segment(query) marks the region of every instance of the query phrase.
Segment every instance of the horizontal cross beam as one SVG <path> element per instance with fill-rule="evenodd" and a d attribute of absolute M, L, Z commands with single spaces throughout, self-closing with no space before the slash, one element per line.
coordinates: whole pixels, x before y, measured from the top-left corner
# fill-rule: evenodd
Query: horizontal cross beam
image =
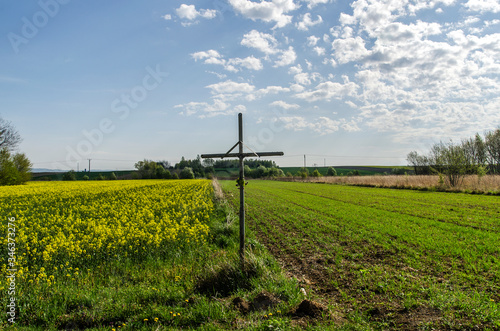
<path fill-rule="evenodd" d="M 257 157 L 278 156 L 282 156 L 285 154 L 282 152 L 261 152 L 259 153 L 232 153 L 212 154 L 203 154 L 202 153 L 201 158 L 219 158 L 234 157 L 238 158 L 243 157 L 243 158 L 248 157 L 252 157 L 259 156 Z"/>

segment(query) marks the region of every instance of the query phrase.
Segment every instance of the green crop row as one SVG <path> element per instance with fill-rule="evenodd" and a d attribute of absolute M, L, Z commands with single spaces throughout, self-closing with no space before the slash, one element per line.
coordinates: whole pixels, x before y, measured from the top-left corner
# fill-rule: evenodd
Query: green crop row
<path fill-rule="evenodd" d="M 348 315 L 347 322 L 359 326 L 359 318 L 375 328 L 422 327 L 452 328 L 473 327 L 491 328 L 500 327 L 500 241 L 500 201 L 497 197 L 460 194 L 353 187 L 321 184 L 262 181 L 253 181 L 246 187 L 247 225 L 286 266 L 312 277 L 316 293 L 329 293 L 326 299 L 340 304 L 343 310 L 353 312 Z M 228 193 L 235 190 L 232 182 L 225 182 L 224 188 Z M 238 194 L 231 194 L 236 199 Z"/>

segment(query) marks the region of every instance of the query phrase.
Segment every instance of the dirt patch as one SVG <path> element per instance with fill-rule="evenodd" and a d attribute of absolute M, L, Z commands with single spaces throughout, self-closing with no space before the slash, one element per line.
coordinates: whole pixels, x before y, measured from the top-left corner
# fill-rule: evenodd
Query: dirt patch
<path fill-rule="evenodd" d="M 303 300 L 299 305 L 297 309 L 295 310 L 294 315 L 298 317 L 303 317 L 320 318 L 323 314 L 327 312 L 328 310 L 326 307 L 319 303 L 309 300 Z"/>
<path fill-rule="evenodd" d="M 250 303 L 244 299 L 240 297 L 235 297 L 232 302 L 233 306 L 243 314 L 245 314 L 249 312 L 250 310 Z"/>
<path fill-rule="evenodd" d="M 245 314 L 252 311 L 262 311 L 266 310 L 271 309 L 277 306 L 281 301 L 272 294 L 268 292 L 264 291 L 260 293 L 250 302 L 240 297 L 233 298 L 232 305 L 242 313 Z"/>
<path fill-rule="evenodd" d="M 265 291 L 260 293 L 256 296 L 252 302 L 251 307 L 253 311 L 257 311 L 266 310 L 274 307 L 281 302 L 280 301 L 280 300 L 275 297 L 271 294 Z"/>

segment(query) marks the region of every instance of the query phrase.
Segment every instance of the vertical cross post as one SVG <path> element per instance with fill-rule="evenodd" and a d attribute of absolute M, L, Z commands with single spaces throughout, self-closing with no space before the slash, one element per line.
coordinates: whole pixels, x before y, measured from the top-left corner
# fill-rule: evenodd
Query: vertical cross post
<path fill-rule="evenodd" d="M 242 266 L 244 262 L 245 240 L 245 203 L 244 188 L 245 184 L 244 171 L 243 141 L 243 134 L 242 113 L 239 113 L 238 116 L 239 140 L 239 178 L 240 202 L 239 223 L 240 235 L 239 233 L 240 244 L 239 253 Z"/>
<path fill-rule="evenodd" d="M 281 156 L 285 154 L 282 152 L 262 152 L 258 153 L 251 151 L 254 153 L 244 153 L 243 149 L 244 145 L 243 140 L 243 125 L 242 114 L 238 113 L 238 141 L 226 154 L 202 154 L 200 158 L 218 158 L 235 157 L 239 159 L 239 177 L 237 181 L 237 186 L 239 187 L 240 195 L 239 225 L 240 232 L 239 234 L 240 244 L 239 251 L 241 266 L 244 267 L 245 241 L 245 205 L 244 188 L 245 184 L 244 169 L 244 157 L 255 156 L 259 157 L 264 156 Z M 238 145 L 238 153 L 231 153 Z"/>

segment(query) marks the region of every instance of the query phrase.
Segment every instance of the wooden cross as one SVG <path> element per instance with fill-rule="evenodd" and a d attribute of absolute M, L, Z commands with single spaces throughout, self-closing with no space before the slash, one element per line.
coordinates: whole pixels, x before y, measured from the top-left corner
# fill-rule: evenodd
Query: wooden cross
<path fill-rule="evenodd" d="M 243 150 L 244 143 L 243 142 L 243 134 L 242 113 L 238 113 L 239 140 L 226 154 L 202 154 L 200 158 L 220 158 L 235 157 L 239 158 L 239 178 L 237 182 L 240 192 L 240 210 L 239 214 L 240 242 L 240 246 L 239 253 L 242 266 L 244 265 L 245 237 L 245 209 L 244 188 L 245 184 L 244 171 L 244 158 L 252 156 L 262 157 L 263 156 L 283 156 L 284 152 L 261 152 L 257 153 L 252 151 L 254 153 L 244 153 Z M 238 146 L 239 148 L 238 153 L 230 153 Z"/>

